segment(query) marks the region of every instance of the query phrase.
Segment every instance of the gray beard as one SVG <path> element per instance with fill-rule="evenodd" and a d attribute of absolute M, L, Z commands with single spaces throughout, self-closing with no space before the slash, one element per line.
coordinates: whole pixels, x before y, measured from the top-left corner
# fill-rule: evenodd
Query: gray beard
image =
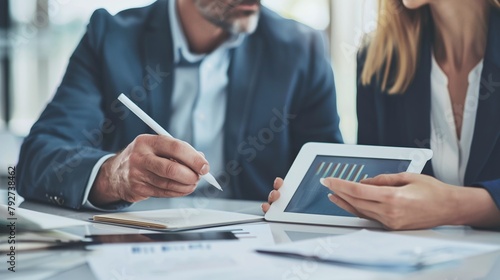
<path fill-rule="evenodd" d="M 251 15 L 246 17 L 237 18 L 229 22 L 225 15 L 226 11 L 224 9 L 227 7 L 218 3 L 221 3 L 217 1 L 213 1 L 212 4 L 205 7 L 201 7 L 197 4 L 203 17 L 214 25 L 219 27 L 232 34 L 236 34 L 245 33 L 249 34 L 253 33 L 256 29 L 259 21 L 260 12 Z"/>

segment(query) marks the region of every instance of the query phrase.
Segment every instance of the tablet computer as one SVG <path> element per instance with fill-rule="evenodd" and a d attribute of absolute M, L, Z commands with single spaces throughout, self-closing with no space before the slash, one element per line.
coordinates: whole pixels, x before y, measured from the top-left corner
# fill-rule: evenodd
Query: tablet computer
<path fill-rule="evenodd" d="M 432 158 L 432 151 L 427 149 L 355 145 L 320 143 L 307 143 L 302 148 L 285 178 L 284 183 L 280 190 L 280 198 L 272 204 L 265 216 L 266 221 L 271 221 L 327 225 L 376 228 L 382 227 L 380 223 L 360 218 L 353 215 L 332 203 L 326 195 L 331 191 L 320 184 L 320 178 L 332 177 L 357 182 L 363 179 L 374 177 L 381 174 L 385 174 L 405 172 L 420 173 L 428 160 Z"/>

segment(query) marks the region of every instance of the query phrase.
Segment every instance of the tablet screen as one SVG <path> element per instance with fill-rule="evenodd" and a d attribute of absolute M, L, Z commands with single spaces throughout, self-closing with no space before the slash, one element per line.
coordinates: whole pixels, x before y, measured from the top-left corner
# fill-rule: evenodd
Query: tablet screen
<path fill-rule="evenodd" d="M 343 216 L 354 216 L 332 203 L 327 196 L 331 191 L 322 185 L 319 180 L 322 178 L 331 177 L 357 182 L 363 179 L 374 177 L 381 174 L 406 172 L 412 160 L 385 159 L 335 156 L 326 156 L 318 155 L 315 159 L 298 187 L 289 203 L 285 209 L 285 212 Z"/>

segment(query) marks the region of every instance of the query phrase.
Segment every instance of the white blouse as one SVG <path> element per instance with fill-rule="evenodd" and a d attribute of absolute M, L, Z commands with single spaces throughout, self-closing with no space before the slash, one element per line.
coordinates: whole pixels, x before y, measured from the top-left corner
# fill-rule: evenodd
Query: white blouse
<path fill-rule="evenodd" d="M 462 126 L 460 140 L 457 138 L 453 112 L 448 87 L 448 79 L 445 73 L 441 69 L 433 54 L 432 58 L 431 79 L 431 133 L 430 146 L 434 153 L 432 160 L 433 169 L 435 177 L 445 183 L 462 186 L 464 185 L 464 178 L 471 147 L 474 131 L 479 94 L 481 74 L 483 66 L 483 60 L 469 73 L 468 80 L 469 85 L 467 90 L 463 113 Z"/>

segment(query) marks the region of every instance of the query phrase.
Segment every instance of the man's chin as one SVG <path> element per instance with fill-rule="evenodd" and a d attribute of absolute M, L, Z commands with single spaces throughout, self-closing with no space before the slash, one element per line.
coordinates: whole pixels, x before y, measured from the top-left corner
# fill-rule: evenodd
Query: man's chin
<path fill-rule="evenodd" d="M 226 27 L 225 29 L 229 32 L 233 34 L 238 34 L 242 33 L 249 34 L 253 33 L 256 29 L 258 24 L 259 18 L 259 13 L 255 13 L 249 16 L 246 16 L 233 19 Z"/>

